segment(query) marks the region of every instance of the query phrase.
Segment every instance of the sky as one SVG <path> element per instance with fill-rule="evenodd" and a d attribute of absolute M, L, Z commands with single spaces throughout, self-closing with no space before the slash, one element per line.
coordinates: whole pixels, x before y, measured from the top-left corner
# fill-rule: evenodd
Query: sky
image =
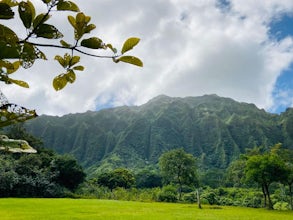
<path fill-rule="evenodd" d="M 142 40 L 129 54 L 139 57 L 144 63 L 143 68 L 123 63 L 114 64 L 111 59 L 101 59 L 82 56 L 81 62 L 85 67 L 85 71 L 78 72 L 75 83 L 67 85 L 66 89 L 56 92 L 52 86 L 53 78 L 64 71 L 54 59 L 55 54 L 63 55 L 66 51 L 46 48 L 41 48 L 47 55 L 48 61 L 37 60 L 32 68 L 20 70 L 10 77 L 24 80 L 29 83 L 30 88 L 26 89 L 13 85 L 1 85 L 1 89 L 10 102 L 36 110 L 38 114 L 57 115 L 62 115 L 125 105 L 140 105 L 157 96 L 163 94 L 173 97 L 199 96 L 207 94 L 216 94 L 223 97 L 229 97 L 240 102 L 253 103 L 259 108 L 274 113 L 281 113 L 293 105 L 293 0 L 287 0 L 165 0 L 98 0 L 74 0 L 85 14 L 91 16 L 91 20 L 97 27 L 88 37 L 96 36 L 102 39 L 105 43 L 110 43 L 119 50 L 128 37 L 137 37 Z M 68 23 L 66 16 L 59 12 L 54 12 L 52 17 L 47 23 L 54 23 L 59 30 L 65 35 L 65 40 L 72 41 L 73 31 Z M 25 34 L 23 27 L 15 22 L 12 28 L 16 33 Z M 40 0 L 32 0 L 37 6 L 38 14 L 45 9 Z M 95 51 L 94 54 L 104 54 L 104 51 Z"/>

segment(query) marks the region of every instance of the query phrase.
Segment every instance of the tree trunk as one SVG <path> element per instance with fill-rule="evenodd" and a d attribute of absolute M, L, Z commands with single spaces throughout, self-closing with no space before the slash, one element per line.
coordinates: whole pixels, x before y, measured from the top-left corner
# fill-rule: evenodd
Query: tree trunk
<path fill-rule="evenodd" d="M 264 188 L 267 195 L 268 200 L 268 204 L 267 208 L 270 210 L 274 209 L 273 208 L 273 205 L 270 197 L 269 186 L 268 184 L 264 184 Z"/>
<path fill-rule="evenodd" d="M 293 212 L 293 193 L 292 184 L 287 184 L 289 185 L 289 189 L 290 203 L 290 207 Z"/>
<path fill-rule="evenodd" d="M 182 197 L 182 184 L 180 182 L 179 189 L 179 201 L 181 201 Z"/>
<path fill-rule="evenodd" d="M 182 186 L 183 188 L 180 176 L 180 171 L 177 175 L 177 178 L 179 186 L 179 201 L 181 201 L 182 193 Z"/>
<path fill-rule="evenodd" d="M 201 209 L 202 209 L 200 197 L 200 190 L 199 187 L 196 191 L 197 196 L 197 200 L 198 208 Z"/>
<path fill-rule="evenodd" d="M 264 185 L 262 185 L 262 190 L 264 198 L 264 207 L 267 207 L 267 196 Z"/>

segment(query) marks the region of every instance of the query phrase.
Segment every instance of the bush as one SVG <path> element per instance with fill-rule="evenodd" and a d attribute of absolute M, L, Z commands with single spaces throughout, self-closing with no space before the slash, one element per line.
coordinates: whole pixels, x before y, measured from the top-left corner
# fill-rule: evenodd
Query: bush
<path fill-rule="evenodd" d="M 216 193 L 212 191 L 207 191 L 209 192 L 206 192 L 201 196 L 206 199 L 210 205 L 218 204 L 218 201 Z"/>
<path fill-rule="evenodd" d="M 197 196 L 195 192 L 191 192 L 191 193 L 184 194 L 183 199 L 183 201 L 189 203 L 193 203 L 197 202 Z"/>
<path fill-rule="evenodd" d="M 243 200 L 242 202 L 242 206 L 256 208 L 258 208 L 262 206 L 262 196 L 260 194 L 254 193 L 249 193 Z"/>
<path fill-rule="evenodd" d="M 221 197 L 219 200 L 219 205 L 227 206 L 231 206 L 235 204 L 234 203 L 233 199 L 225 197 Z"/>
<path fill-rule="evenodd" d="M 145 201 L 149 202 L 154 201 L 158 201 L 158 195 L 161 191 L 161 189 L 159 188 L 153 188 L 151 189 L 143 189 L 139 190 L 138 194 L 137 201 Z"/>
<path fill-rule="evenodd" d="M 176 187 L 171 185 L 167 185 L 162 188 L 161 192 L 159 192 L 158 197 L 158 201 L 165 202 L 177 202 L 178 198 L 177 200 L 177 189 Z"/>
<path fill-rule="evenodd" d="M 290 208 L 289 209 L 289 204 L 286 202 L 278 202 L 274 204 L 273 208 L 276 210 L 289 210 Z"/>

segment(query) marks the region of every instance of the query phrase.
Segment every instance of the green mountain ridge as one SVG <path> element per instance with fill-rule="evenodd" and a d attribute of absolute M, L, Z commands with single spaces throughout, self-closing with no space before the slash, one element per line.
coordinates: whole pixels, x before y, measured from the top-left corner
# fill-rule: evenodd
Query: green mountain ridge
<path fill-rule="evenodd" d="M 28 131 L 44 140 L 45 147 L 51 148 L 60 153 L 72 153 L 84 167 L 91 173 L 117 167 L 127 167 L 133 169 L 143 168 L 147 166 L 157 164 L 159 158 L 162 153 L 172 149 L 182 147 L 188 152 L 198 157 L 201 168 L 226 168 L 231 161 L 238 158 L 240 153 L 244 153 L 246 148 L 251 148 L 258 146 L 268 147 L 281 142 L 284 147 L 293 149 L 293 109 L 289 109 L 280 115 L 268 113 L 259 109 L 253 104 L 242 103 L 215 95 L 206 95 L 197 97 L 175 98 L 161 95 L 142 105 L 130 107 L 126 106 L 102 110 L 95 112 L 89 111 L 85 113 L 71 114 L 60 117 L 43 115 L 26 123 Z"/>

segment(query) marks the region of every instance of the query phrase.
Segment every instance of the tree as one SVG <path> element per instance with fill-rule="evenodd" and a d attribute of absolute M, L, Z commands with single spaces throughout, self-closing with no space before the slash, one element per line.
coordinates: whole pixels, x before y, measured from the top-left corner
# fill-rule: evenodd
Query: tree
<path fill-rule="evenodd" d="M 287 177 L 288 173 L 286 168 L 285 163 L 282 158 L 270 151 L 261 155 L 253 155 L 248 158 L 245 170 L 246 179 L 251 180 L 259 184 L 262 188 L 265 203 L 264 201 L 265 206 L 269 209 L 273 209 L 273 205 L 271 200 L 269 186 L 274 182 L 280 182 L 284 181 Z"/>
<path fill-rule="evenodd" d="M 226 186 L 231 187 L 241 187 L 243 184 L 245 177 L 245 172 L 244 172 L 246 164 L 246 160 L 245 158 L 241 158 L 239 159 L 234 161 L 230 163 L 229 167 L 226 169 L 226 173 L 225 180 Z"/>
<path fill-rule="evenodd" d="M 62 186 L 63 186 L 69 189 L 69 190 L 73 190 L 77 188 L 85 179 L 86 175 L 83 170 L 81 166 L 77 163 L 77 161 L 73 156 L 69 155 L 63 155 L 55 158 L 52 162 L 52 171 L 59 173 L 55 176 L 55 181 Z"/>
<path fill-rule="evenodd" d="M 285 163 L 287 171 L 287 176 L 283 181 L 284 185 L 288 185 L 289 197 L 290 198 L 289 202 L 291 210 L 293 210 L 293 150 L 287 149 L 282 149 L 280 145 L 279 147 L 274 149 L 274 153 L 280 156 Z"/>
<path fill-rule="evenodd" d="M 124 168 L 118 168 L 109 172 L 102 173 L 98 178 L 97 181 L 99 185 L 108 187 L 111 191 L 116 188 L 121 187 L 127 189 L 125 188 L 130 188 L 135 183 L 135 179 L 133 174 L 128 170 Z"/>
<path fill-rule="evenodd" d="M 28 133 L 21 123 L 11 126 L 5 130 L 7 134 L 18 139 L 27 139 L 30 144 L 35 144 L 38 150 L 38 154 L 13 154 L 4 152 L 0 154 L 0 196 L 31 197 L 59 197 L 63 195 L 65 188 L 73 190 L 84 180 L 85 176 L 81 166 L 77 163 L 76 159 L 71 156 L 66 155 L 62 156 L 58 155 L 52 150 L 40 147 L 42 145 L 42 141 Z"/>
<path fill-rule="evenodd" d="M 30 87 L 27 82 L 11 78 L 11 74 L 15 73 L 21 66 L 26 69 L 31 68 L 36 59 L 47 60 L 47 55 L 40 49 L 47 47 L 70 51 L 62 55 L 56 55 L 54 59 L 59 62 L 64 71 L 53 79 L 53 86 L 56 91 L 61 90 L 69 83 L 73 83 L 76 79 L 76 71 L 82 71 L 86 68 L 80 64 L 80 57 L 76 53 L 92 57 L 112 59 L 115 63 L 122 62 L 128 63 L 142 67 L 143 63 L 139 58 L 125 54 L 139 43 L 140 39 L 136 37 L 131 37 L 125 41 L 120 51 L 113 47 L 112 44 L 106 43 L 97 36 L 86 37 L 86 35 L 96 28 L 95 24 L 90 23 L 91 17 L 80 11 L 79 7 L 74 2 L 65 0 L 42 0 L 48 10 L 41 12 L 37 12 L 34 3 L 28 0 L 19 2 L 14 0 L 2 0 L 0 3 L 0 19 L 5 20 L 21 18 L 18 22 L 23 24 L 26 33 L 23 39 L 14 32 L 12 25 L 5 25 L 0 23 L 0 81 L 9 84 L 15 84 L 25 88 Z M 0 126 L 3 126 L 20 121 L 24 121 L 37 116 L 35 111 L 9 103 L 1 103 L 1 121 Z M 73 30 L 73 42 L 66 42 L 64 36 L 58 29 L 55 24 L 50 23 L 50 18 L 57 13 L 67 13 L 64 11 L 74 12 L 76 16 L 68 15 L 68 21 Z M 113 55 L 98 55 L 93 52 L 97 50 L 109 50 Z M 44 43 L 43 39 L 50 40 L 54 42 L 59 39 L 59 43 Z M 20 16 L 14 16 L 17 12 Z"/>
<path fill-rule="evenodd" d="M 293 163 L 292 161 L 287 163 L 286 164 L 286 165 L 288 169 L 288 176 L 285 182 L 287 183 L 289 189 L 290 205 L 292 211 L 293 209 Z"/>
<path fill-rule="evenodd" d="M 136 186 L 139 188 L 148 188 L 161 187 L 162 185 L 162 177 L 157 173 L 153 170 L 143 169 L 145 170 L 142 170 L 138 173 L 137 173 L 135 177 L 136 181 Z"/>
<path fill-rule="evenodd" d="M 191 186 L 197 186 L 196 163 L 196 158 L 192 155 L 187 153 L 181 148 L 179 149 L 175 149 L 167 152 L 163 154 L 162 155 L 159 159 L 159 164 L 163 179 L 165 183 L 170 183 L 177 184 L 179 188 L 179 200 L 181 200 L 182 194 L 182 189 L 184 185 Z"/>
<path fill-rule="evenodd" d="M 18 184 L 19 180 L 19 176 L 18 175 L 15 171 L 15 166 L 14 161 L 11 159 L 10 155 L 4 155 L 0 154 L 0 197 L 8 197 L 12 195 L 12 193 L 11 193 L 16 184 Z"/>

